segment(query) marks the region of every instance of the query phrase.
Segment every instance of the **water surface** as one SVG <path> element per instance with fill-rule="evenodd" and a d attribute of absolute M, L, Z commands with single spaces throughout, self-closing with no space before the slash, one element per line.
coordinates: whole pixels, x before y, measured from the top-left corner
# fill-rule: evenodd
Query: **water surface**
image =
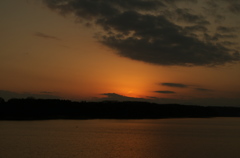
<path fill-rule="evenodd" d="M 0 158 L 97 158 L 186 158 L 239 158 L 240 154 L 240 118 L 202 118 L 198 119 L 168 119 L 146 120 L 57 120 L 35 121 L 0 121 Z"/>

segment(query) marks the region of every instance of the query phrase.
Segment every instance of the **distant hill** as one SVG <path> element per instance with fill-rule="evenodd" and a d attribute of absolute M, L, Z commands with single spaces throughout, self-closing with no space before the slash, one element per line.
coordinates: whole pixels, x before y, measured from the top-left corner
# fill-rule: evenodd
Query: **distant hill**
<path fill-rule="evenodd" d="M 11 99 L 6 102 L 2 99 L 0 99 L 0 120 L 31 120 L 54 119 L 149 119 L 172 118 L 191 118 L 222 117 L 240 117 L 240 107 L 218 107 L 189 105 L 169 104 L 160 104 L 145 102 L 138 102 L 126 101 L 122 102 L 114 101 L 90 102 L 76 102 L 68 100 L 48 99 L 40 99 L 28 98 L 26 99 Z"/>

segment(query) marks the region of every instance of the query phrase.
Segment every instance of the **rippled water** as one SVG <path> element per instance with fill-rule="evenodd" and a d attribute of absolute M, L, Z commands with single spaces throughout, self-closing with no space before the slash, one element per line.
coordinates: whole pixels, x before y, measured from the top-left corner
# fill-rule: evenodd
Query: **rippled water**
<path fill-rule="evenodd" d="M 0 121 L 0 158 L 240 158 L 240 118 L 209 118 L 207 119 L 171 119 L 149 120 L 59 120 L 37 121 Z"/>

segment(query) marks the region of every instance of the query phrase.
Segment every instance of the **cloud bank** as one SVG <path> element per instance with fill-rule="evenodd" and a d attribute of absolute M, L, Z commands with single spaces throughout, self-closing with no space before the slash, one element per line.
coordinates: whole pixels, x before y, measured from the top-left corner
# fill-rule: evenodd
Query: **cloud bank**
<path fill-rule="evenodd" d="M 95 27 L 100 27 L 102 31 L 95 36 L 101 43 L 115 50 L 121 56 L 140 61 L 153 64 L 169 66 L 173 65 L 182 66 L 212 66 L 235 62 L 240 60 L 240 56 L 235 42 L 233 42 L 237 37 L 238 28 L 234 26 L 225 26 L 224 21 L 227 15 L 240 14 L 240 2 L 235 0 L 228 1 L 222 0 L 216 2 L 209 0 L 155 0 L 129 0 L 125 1 L 115 0 L 42 0 L 45 5 L 51 9 L 63 15 L 71 14 L 84 24 Z M 190 4 L 198 8 L 195 10 L 184 4 Z"/>

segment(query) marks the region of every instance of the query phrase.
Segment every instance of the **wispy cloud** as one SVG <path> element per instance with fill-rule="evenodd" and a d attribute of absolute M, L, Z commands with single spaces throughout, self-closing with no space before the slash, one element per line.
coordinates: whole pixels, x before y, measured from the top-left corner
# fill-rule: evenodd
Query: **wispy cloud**
<path fill-rule="evenodd" d="M 160 85 L 167 86 L 167 87 L 182 88 L 186 88 L 194 90 L 201 92 L 212 92 L 213 90 L 205 88 L 203 88 L 200 86 L 190 85 L 179 83 L 160 83 Z M 170 93 L 173 91 L 166 91 L 167 94 L 169 92 Z M 166 92 L 164 91 L 154 91 L 157 92 Z"/>
<path fill-rule="evenodd" d="M 172 94 L 176 92 L 173 91 L 155 91 L 153 92 L 166 94 Z"/>
<path fill-rule="evenodd" d="M 202 88 L 195 88 L 195 90 L 205 92 L 210 92 L 214 90 Z"/>
<path fill-rule="evenodd" d="M 38 37 L 47 39 L 60 40 L 58 37 L 45 34 L 46 33 L 36 32 L 34 35 Z"/>
<path fill-rule="evenodd" d="M 218 32 L 223 33 L 233 33 L 239 30 L 239 28 L 235 27 L 230 27 L 222 26 L 218 26 L 217 29 Z"/>
<path fill-rule="evenodd" d="M 171 87 L 184 88 L 188 88 L 189 86 L 189 85 L 178 83 L 161 83 L 161 85 Z"/>

